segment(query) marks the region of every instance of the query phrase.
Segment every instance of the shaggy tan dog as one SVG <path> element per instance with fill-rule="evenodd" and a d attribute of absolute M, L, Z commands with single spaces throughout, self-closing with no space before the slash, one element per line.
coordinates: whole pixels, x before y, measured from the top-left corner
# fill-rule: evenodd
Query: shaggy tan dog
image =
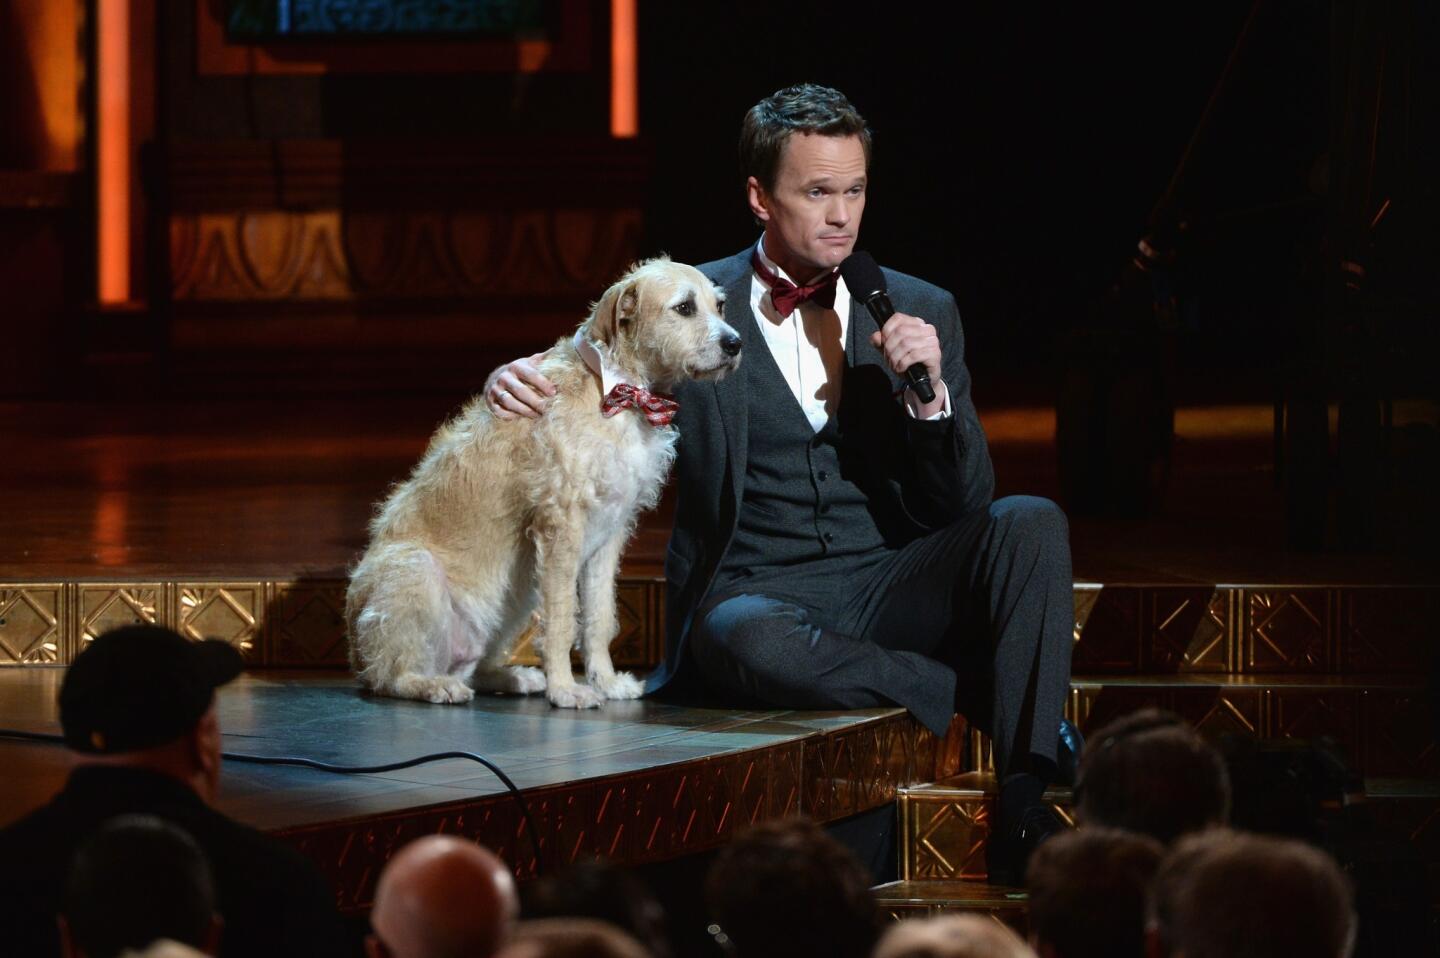
<path fill-rule="evenodd" d="M 555 706 L 583 708 L 641 695 L 640 681 L 613 668 L 608 647 L 618 631 L 614 584 L 622 551 L 640 510 L 654 505 L 674 455 L 675 431 L 651 402 L 652 418 L 638 405 L 602 412 L 602 377 L 640 386 L 661 386 L 689 378 L 719 378 L 739 365 L 740 338 L 723 320 L 721 293 L 695 268 L 661 259 L 641 263 L 605 292 L 574 338 L 560 339 L 545 355 L 540 368 L 559 390 L 542 418 L 497 421 L 479 396 L 437 432 L 410 478 L 395 487 L 371 523 L 371 545 L 352 574 L 347 599 L 351 661 L 361 682 L 379 694 L 444 703 L 466 703 L 477 690 L 516 693 L 545 692 Z M 504 664 L 537 607 L 540 614 L 542 670 Z M 571 669 L 570 649 L 581 648 L 588 685 L 577 684 Z"/>

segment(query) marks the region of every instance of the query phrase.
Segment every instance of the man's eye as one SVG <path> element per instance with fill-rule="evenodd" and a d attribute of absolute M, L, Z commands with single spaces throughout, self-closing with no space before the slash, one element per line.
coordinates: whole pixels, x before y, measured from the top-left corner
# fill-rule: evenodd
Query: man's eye
<path fill-rule="evenodd" d="M 687 317 L 694 314 L 695 308 L 693 301 L 687 300 L 676 305 L 673 309 L 679 314 Z"/>

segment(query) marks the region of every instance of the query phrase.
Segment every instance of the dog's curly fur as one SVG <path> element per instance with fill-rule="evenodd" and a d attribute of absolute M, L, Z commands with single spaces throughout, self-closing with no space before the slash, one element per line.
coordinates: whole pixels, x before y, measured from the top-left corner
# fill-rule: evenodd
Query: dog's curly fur
<path fill-rule="evenodd" d="M 478 396 L 438 431 L 412 475 L 393 489 L 372 520 L 370 546 L 351 576 L 346 608 L 352 664 L 361 682 L 379 694 L 443 703 L 467 702 L 477 690 L 517 693 L 545 691 L 554 706 L 584 708 L 641 694 L 639 680 L 613 669 L 608 646 L 618 632 L 614 587 L 620 556 L 640 510 L 654 506 L 674 455 L 675 428 L 651 426 L 635 408 L 607 418 L 601 414 L 601 383 L 566 337 L 547 351 L 539 368 L 558 390 L 540 419 L 497 420 Z M 738 365 L 738 336 L 723 322 L 721 293 L 696 269 L 661 258 L 639 264 L 605 292 L 582 327 L 591 340 L 603 345 L 614 368 L 631 382 L 665 386 L 685 378 L 719 378 Z M 536 609 L 540 614 L 542 670 L 505 665 Z M 587 685 L 575 683 L 569 651 L 577 645 L 583 652 Z"/>

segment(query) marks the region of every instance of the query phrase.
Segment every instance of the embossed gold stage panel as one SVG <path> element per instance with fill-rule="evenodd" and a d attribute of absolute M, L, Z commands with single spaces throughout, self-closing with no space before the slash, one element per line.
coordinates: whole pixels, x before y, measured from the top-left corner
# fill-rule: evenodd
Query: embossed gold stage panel
<path fill-rule="evenodd" d="M 828 823 L 893 802 L 898 788 L 953 773 L 955 750 L 915 723 L 902 709 L 878 709 L 844 713 L 694 709 L 647 702 L 620 702 L 592 711 L 555 710 L 542 698 L 481 697 L 469 706 L 441 706 L 367 696 L 342 674 L 251 672 L 219 692 L 218 707 L 227 751 L 274 756 L 299 756 L 345 765 L 376 765 L 449 750 L 479 752 L 500 766 L 520 787 L 540 838 L 533 846 L 516 804 L 491 771 L 466 760 L 448 760 L 384 774 L 344 776 L 303 769 L 226 763 L 218 805 L 225 813 L 291 841 L 317 862 L 337 886 L 345 908 L 367 908 L 379 869 L 395 849 L 417 836 L 441 831 L 465 835 L 494 848 L 523 878 L 578 860 L 603 856 L 634 864 L 659 861 L 715 847 L 748 822 L 800 813 Z M 7 786 L 0 794 L 0 824 L 40 804 L 61 785 L 70 763 L 61 746 L 0 739 L 0 759 L 7 771 Z M 0 727 L 58 733 L 55 700 L 63 669 L 0 669 Z"/>

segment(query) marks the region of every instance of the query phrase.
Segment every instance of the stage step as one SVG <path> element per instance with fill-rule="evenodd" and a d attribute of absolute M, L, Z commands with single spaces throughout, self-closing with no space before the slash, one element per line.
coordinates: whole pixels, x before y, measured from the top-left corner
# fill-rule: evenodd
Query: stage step
<path fill-rule="evenodd" d="M 967 772 L 933 783 L 902 788 L 897 791 L 897 813 L 899 821 L 898 873 L 902 881 L 922 886 L 982 882 L 986 879 L 985 844 L 989 836 L 997 791 L 996 777 L 987 773 Z M 1374 778 L 1365 780 L 1365 802 L 1379 832 L 1411 842 L 1435 871 L 1440 869 L 1440 781 Z M 1044 797 L 1064 822 L 1074 825 L 1072 790 L 1052 787 Z M 963 898 L 975 894 L 967 888 L 957 893 Z M 930 889 L 931 894 L 943 894 L 943 890 Z"/>
<path fill-rule="evenodd" d="M 903 882 L 930 884 L 984 882 L 986 878 L 985 844 L 989 836 L 997 788 L 994 774 L 971 771 L 933 783 L 904 788 L 897 790 L 897 813 L 899 821 L 898 875 Z M 1045 799 L 1065 823 L 1073 826 L 1072 797 L 1070 789 L 1052 788 L 1046 792 Z"/>
<path fill-rule="evenodd" d="M 1011 927 L 1024 938 L 1028 931 L 1028 896 L 1024 889 L 993 886 L 981 881 L 948 881 L 900 880 L 876 886 L 873 891 L 877 904 L 885 916 L 893 920 L 925 917 L 952 912 L 970 912 L 989 916 Z"/>
<path fill-rule="evenodd" d="M 1114 719 L 1145 707 L 1158 707 L 1178 713 L 1209 738 L 1229 734 L 1252 738 L 1279 739 L 1311 739 L 1322 736 L 1333 738 L 1356 769 L 1365 776 L 1419 779 L 1440 778 L 1440 752 L 1433 737 L 1434 721 L 1423 674 L 1320 675 L 1306 673 L 1254 675 L 1147 675 L 1078 676 L 1073 679 L 1064 714 L 1087 736 Z M 964 758 L 963 771 L 993 771 L 993 757 L 988 737 L 972 729 Z"/>
<path fill-rule="evenodd" d="M 1314 585 L 1258 584 L 1236 585 L 1173 585 L 1077 584 L 1075 588 L 1075 643 L 1072 667 L 1074 675 L 1111 674 L 1347 675 L 1354 674 L 1424 674 L 1434 663 L 1435 638 L 1440 625 L 1440 589 L 1432 586 Z"/>

